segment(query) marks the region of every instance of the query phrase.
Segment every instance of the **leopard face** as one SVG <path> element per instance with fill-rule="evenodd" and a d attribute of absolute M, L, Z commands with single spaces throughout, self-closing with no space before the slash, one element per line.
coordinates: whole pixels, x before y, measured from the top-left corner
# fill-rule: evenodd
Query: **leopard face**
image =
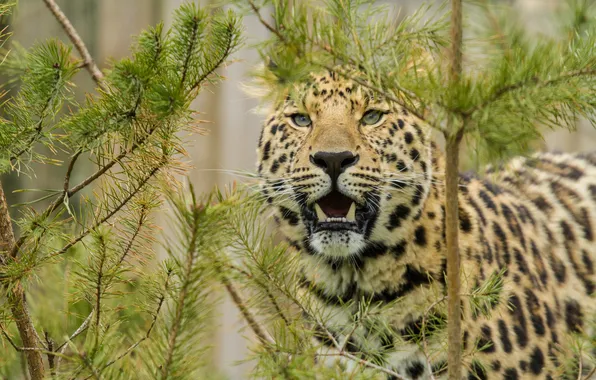
<path fill-rule="evenodd" d="M 418 218 L 429 188 L 432 175 L 431 146 L 427 134 L 405 110 L 368 89 L 333 72 L 326 72 L 312 77 L 297 89 L 298 96 L 288 97 L 276 107 L 263 128 L 258 149 L 258 170 L 263 182 L 262 191 L 269 203 L 275 206 L 281 229 L 290 240 L 313 254 L 342 259 L 364 254 L 377 243 L 406 238 L 412 220 Z"/>

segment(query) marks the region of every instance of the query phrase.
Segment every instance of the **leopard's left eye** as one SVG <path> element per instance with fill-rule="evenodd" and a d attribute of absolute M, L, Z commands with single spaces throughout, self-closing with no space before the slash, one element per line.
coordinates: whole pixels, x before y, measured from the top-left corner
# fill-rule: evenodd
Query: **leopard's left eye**
<path fill-rule="evenodd" d="M 291 119 L 296 126 L 301 127 L 309 127 L 312 123 L 312 122 L 309 116 L 305 114 L 300 114 L 299 113 L 291 115 Z"/>
<path fill-rule="evenodd" d="M 361 119 L 361 122 L 365 125 L 374 125 L 378 123 L 382 118 L 384 114 L 381 111 L 377 110 L 370 110 L 365 113 Z"/>

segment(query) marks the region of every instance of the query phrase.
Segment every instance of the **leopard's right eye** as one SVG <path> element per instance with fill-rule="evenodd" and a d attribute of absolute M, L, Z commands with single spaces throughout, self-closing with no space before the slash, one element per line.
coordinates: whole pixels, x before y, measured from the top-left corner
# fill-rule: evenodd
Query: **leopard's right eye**
<path fill-rule="evenodd" d="M 307 114 L 301 114 L 297 113 L 290 116 L 290 117 L 292 121 L 297 127 L 301 127 L 304 128 L 309 127 L 312 123 L 311 119 L 310 118 Z"/>

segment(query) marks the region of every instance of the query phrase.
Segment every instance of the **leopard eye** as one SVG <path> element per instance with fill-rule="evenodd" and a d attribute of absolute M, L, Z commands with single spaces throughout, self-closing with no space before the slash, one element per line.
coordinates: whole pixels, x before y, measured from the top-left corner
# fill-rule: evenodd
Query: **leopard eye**
<path fill-rule="evenodd" d="M 308 127 L 310 126 L 312 122 L 309 116 L 305 114 L 293 114 L 292 116 L 291 114 L 291 119 L 294 124 L 299 127 Z"/>
<path fill-rule="evenodd" d="M 381 119 L 383 117 L 383 113 L 381 111 L 377 110 L 370 110 L 365 113 L 361 119 L 361 122 L 365 125 L 374 125 L 378 123 Z"/>

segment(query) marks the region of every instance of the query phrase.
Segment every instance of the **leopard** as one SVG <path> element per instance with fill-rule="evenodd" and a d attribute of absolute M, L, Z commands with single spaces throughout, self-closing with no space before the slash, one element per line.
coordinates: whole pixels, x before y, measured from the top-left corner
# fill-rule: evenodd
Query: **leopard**
<path fill-rule="evenodd" d="M 365 360 L 367 351 L 383 348 L 382 366 L 388 369 L 388 379 L 439 379 L 447 377 L 447 353 L 440 332 L 424 328 L 425 318 L 446 319 L 444 311 L 432 312 L 438 304 L 445 304 L 447 292 L 446 267 L 445 157 L 432 129 L 418 113 L 337 68 L 314 72 L 278 97 L 264 121 L 257 147 L 257 169 L 263 195 L 282 235 L 300 258 L 300 285 L 334 320 L 327 330 L 338 342 L 349 339 L 344 349 Z M 516 157 L 482 171 L 458 173 L 459 248 L 461 265 L 463 379 L 574 379 L 594 372 L 587 361 L 573 373 L 561 371 L 562 362 L 569 359 L 576 340 L 594 341 L 596 233 L 596 154 L 542 152 Z M 349 335 L 341 326 L 351 326 L 362 300 L 392 308 L 382 316 L 395 337 L 359 327 Z M 482 312 L 464 299 L 492 278 L 502 281 L 495 301 L 488 303 L 489 313 Z M 420 334 L 427 334 L 429 347 L 440 348 L 430 357 L 420 343 Z M 333 347 L 333 339 L 321 335 L 321 344 Z"/>

